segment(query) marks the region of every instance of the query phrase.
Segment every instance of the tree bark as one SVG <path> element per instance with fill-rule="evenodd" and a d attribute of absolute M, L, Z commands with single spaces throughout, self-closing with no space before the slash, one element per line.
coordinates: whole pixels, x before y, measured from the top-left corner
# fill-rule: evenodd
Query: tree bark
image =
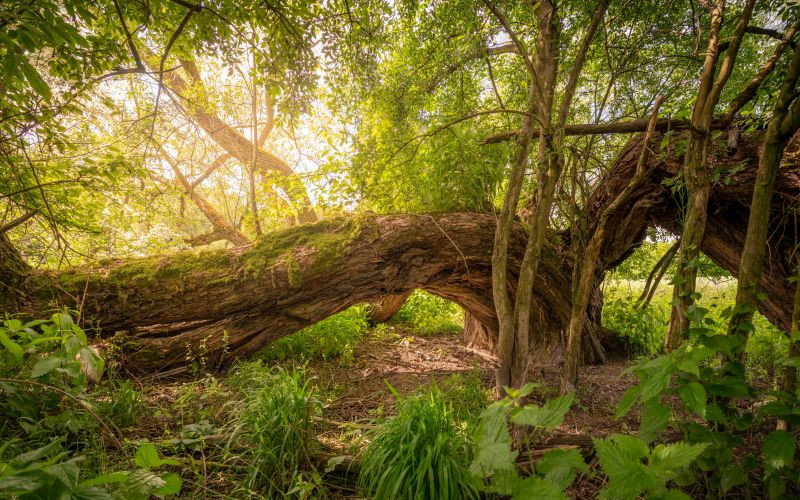
<path fill-rule="evenodd" d="M 265 235 L 249 247 L 134 259 L 104 261 L 92 267 L 53 272 L 14 269 L 20 261 L 17 251 L 0 251 L 2 284 L 17 283 L 13 311 L 23 310 L 37 316 L 60 304 L 83 309 L 84 317 L 99 320 L 101 338 L 115 338 L 129 366 L 145 371 L 171 369 L 201 355 L 213 360 L 242 356 L 356 303 L 375 301 L 398 290 L 423 289 L 460 304 L 487 329 L 488 338 L 496 342 L 498 327 L 492 295 L 491 261 L 497 217 L 487 214 L 455 213 L 423 215 L 386 215 L 330 220 Z M 699 250 L 736 276 L 746 229 L 747 207 L 743 201 L 751 198 L 763 133 L 742 136 L 736 150 L 715 149 L 713 166 L 723 174 L 711 191 L 709 223 Z M 647 181 L 638 186 L 605 223 L 609 229 L 598 256 L 596 290 L 604 272 L 618 265 L 644 240 L 646 227 L 656 225 L 677 233 L 677 205 L 662 181 L 675 175 L 684 163 L 675 137 L 661 154 L 649 158 Z M 768 234 L 769 258 L 760 286 L 769 297 L 758 304 L 762 314 L 784 331 L 791 331 L 794 264 L 791 259 L 799 237 L 789 216 L 800 204 L 800 136 L 789 142 L 776 182 Z M 542 334 L 531 339 L 532 352 L 558 362 L 564 350 L 564 336 L 571 312 L 572 261 L 569 230 L 547 236 L 538 275 L 534 282 L 531 321 Z M 630 141 L 584 205 L 589 234 L 593 233 L 599 217 L 634 177 L 642 145 L 640 138 Z M 582 350 L 586 359 L 594 355 L 588 347 L 606 336 L 599 324 L 600 294 L 592 292 Z M 515 283 L 527 236 L 518 224 L 510 228 L 508 260 L 509 283 Z M 0 304 L 9 304 L 9 288 L 0 287 Z"/>
<path fill-rule="evenodd" d="M 399 312 L 411 294 L 413 290 L 409 290 L 398 294 L 387 295 L 380 300 L 369 304 L 367 308 L 367 319 L 370 324 L 374 325 L 387 322 Z"/>
<path fill-rule="evenodd" d="M 758 300 L 759 288 L 766 249 L 767 233 L 772 206 L 772 200 L 777 174 L 788 139 L 795 133 L 800 125 L 800 119 L 795 124 L 791 119 L 791 106 L 800 108 L 800 100 L 796 100 L 797 83 L 800 78 L 800 48 L 795 48 L 793 57 L 784 79 L 769 125 L 765 134 L 751 202 L 746 236 L 739 268 L 736 301 L 736 307 L 729 323 L 729 334 L 739 333 L 747 339 Z M 740 359 L 744 354 L 744 347 L 739 354 Z"/>

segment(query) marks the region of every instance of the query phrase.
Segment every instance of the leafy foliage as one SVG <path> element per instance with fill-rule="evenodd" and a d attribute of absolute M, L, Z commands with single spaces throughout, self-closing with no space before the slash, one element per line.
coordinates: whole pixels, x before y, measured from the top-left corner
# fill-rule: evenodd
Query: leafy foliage
<path fill-rule="evenodd" d="M 482 481 L 482 491 L 519 498 L 541 498 L 564 499 L 568 498 L 562 491 L 572 484 L 578 471 L 589 472 L 578 450 L 551 450 L 545 453 L 541 460 L 537 461 L 527 477 L 522 477 L 517 470 L 516 458 L 519 452 L 512 449 L 512 440 L 509 423 L 538 430 L 554 429 L 560 426 L 574 399 L 574 394 L 569 394 L 547 401 L 542 407 L 533 404 L 523 405 L 523 400 L 536 389 L 533 384 L 527 384 L 517 391 L 506 387 L 508 396 L 490 405 L 482 414 L 475 432 L 475 454 L 469 470 Z"/>
<path fill-rule="evenodd" d="M 398 400 L 399 406 L 397 415 L 378 426 L 372 434 L 363 455 L 359 481 L 364 491 L 374 499 L 448 499 L 477 498 L 476 485 L 466 466 L 470 450 L 469 439 L 440 390 L 434 386 L 426 393 L 404 400 Z"/>
<path fill-rule="evenodd" d="M 415 290 L 400 310 L 392 319 L 392 323 L 407 323 L 411 325 L 416 333 L 423 336 L 446 332 L 451 333 L 459 333 L 463 327 L 463 309 L 456 304 L 445 299 L 420 290 Z"/>
<path fill-rule="evenodd" d="M 49 320 L 38 320 L 25 323 L 17 319 L 6 319 L 0 329 L 2 374 L 0 389 L 4 396 L 1 408 L 4 418 L 15 418 L 20 429 L 4 429 L 16 435 L 0 446 L 0 458 L 10 447 L 27 449 L 6 461 L 0 461 L 0 497 L 27 499 L 51 498 L 98 499 L 146 499 L 152 496 L 163 498 L 179 493 L 183 481 L 175 473 L 154 471 L 167 465 L 176 465 L 178 461 L 161 458 L 153 444 L 141 444 L 136 451 L 132 470 L 122 470 L 80 480 L 82 456 L 73 452 L 67 444 L 81 431 L 96 430 L 98 422 L 106 432 L 111 429 L 87 401 L 89 382 L 98 383 L 103 372 L 104 360 L 90 347 L 85 333 L 67 312 L 54 313 Z M 107 415 L 119 416 L 120 408 L 130 407 L 135 397 L 128 383 L 121 392 L 130 394 L 113 405 Z M 128 423 L 129 414 L 124 414 L 121 423 Z M 43 447 L 36 445 L 49 440 Z"/>
<path fill-rule="evenodd" d="M 342 312 L 327 318 L 313 325 L 288 336 L 282 338 L 271 344 L 260 353 L 265 360 L 288 360 L 301 361 L 319 358 L 326 360 L 337 358 L 343 366 L 347 366 L 352 362 L 353 350 L 358 342 L 369 329 L 364 306 L 354 306 Z"/>
<path fill-rule="evenodd" d="M 297 494 L 300 486 L 314 478 L 305 476 L 310 468 L 310 457 L 314 442 L 312 426 L 314 419 L 320 415 L 322 407 L 315 390 L 300 368 L 290 371 L 280 368 L 272 369 L 257 361 L 239 365 L 232 383 L 241 390 L 244 397 L 233 432 L 254 446 L 249 458 L 249 472 L 242 486 L 245 491 L 260 491 L 268 497 Z"/>
<path fill-rule="evenodd" d="M 644 444 L 653 442 L 674 418 L 685 440 L 669 446 L 682 445 L 677 451 L 659 451 L 685 458 L 691 456 L 681 467 L 692 465 L 690 473 L 685 475 L 653 470 L 655 477 L 669 477 L 686 485 L 698 479 L 707 491 L 723 495 L 747 480 L 747 473 L 761 468 L 764 475 L 764 493 L 770 498 L 781 498 L 788 483 L 797 483 L 798 477 L 788 472 L 795 458 L 795 437 L 785 431 L 773 431 L 763 443 L 762 463 L 748 451 L 741 432 L 778 417 L 790 423 L 800 422 L 798 394 L 776 390 L 768 391 L 766 404 L 759 406 L 746 405 L 743 410 L 739 402 L 754 399 L 758 392 L 749 381 L 739 355 L 744 349 L 744 338 L 738 334 L 724 335 L 716 332 L 716 320 L 702 307 L 694 306 L 690 311 L 692 322 L 691 334 L 697 341 L 696 345 L 687 344 L 668 354 L 652 359 L 642 359 L 631 369 L 641 382 L 627 391 L 620 402 L 617 415 L 626 415 L 637 402 L 641 403 L 642 415 L 638 438 Z M 680 403 L 678 414 L 664 403 L 664 397 L 677 394 Z M 663 484 L 651 482 L 645 484 L 660 491 L 654 495 L 667 495 Z M 619 487 L 634 498 L 644 490 L 626 489 L 622 480 Z M 639 460 L 652 455 L 658 447 L 647 454 L 640 454 L 633 458 Z M 671 455 L 658 460 L 673 460 Z M 794 362 L 790 358 L 780 363 Z M 649 466 L 655 463 L 650 457 Z"/>

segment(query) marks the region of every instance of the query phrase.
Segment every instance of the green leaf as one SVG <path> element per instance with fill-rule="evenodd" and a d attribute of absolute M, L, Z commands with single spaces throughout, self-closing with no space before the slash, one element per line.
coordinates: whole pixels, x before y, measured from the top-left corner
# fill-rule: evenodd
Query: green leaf
<path fill-rule="evenodd" d="M 651 463 L 653 467 L 658 469 L 665 473 L 673 471 L 690 465 L 707 447 L 709 443 L 702 443 L 692 444 L 684 442 L 677 442 L 666 445 L 661 444 L 654 448 L 651 454 Z"/>
<path fill-rule="evenodd" d="M 34 366 L 30 375 L 31 378 L 38 378 L 49 373 L 63 364 L 64 360 L 63 358 L 56 356 L 50 356 L 39 360 Z"/>
<path fill-rule="evenodd" d="M 647 456 L 649 452 L 647 444 L 639 438 L 620 434 L 616 434 L 604 439 L 595 439 L 594 442 L 596 452 L 601 465 L 605 473 L 610 476 L 617 476 L 630 469 L 631 465 L 640 463 L 641 459 Z"/>
<path fill-rule="evenodd" d="M 159 467 L 163 465 L 178 465 L 177 461 L 173 459 L 164 459 L 160 458 L 155 446 L 151 443 L 144 443 L 138 447 L 135 455 L 134 462 L 136 466 L 146 469 L 150 469 Z"/>
<path fill-rule="evenodd" d="M 639 431 L 640 437 L 648 443 L 654 440 L 658 435 L 662 431 L 667 427 L 670 418 L 672 414 L 672 409 L 664 405 L 657 399 L 652 399 L 643 405 L 641 423 Z"/>
<path fill-rule="evenodd" d="M 176 473 L 172 473 L 161 474 L 160 478 L 164 481 L 164 485 L 154 490 L 153 494 L 159 497 L 163 497 L 176 494 L 180 492 L 182 485 L 182 480 Z"/>
<path fill-rule="evenodd" d="M 668 386 L 671 376 L 669 372 L 664 371 L 651 374 L 644 381 L 641 385 L 641 398 L 643 402 L 647 401 L 661 394 Z"/>
<path fill-rule="evenodd" d="M 51 98 L 51 94 L 49 86 L 42 78 L 37 70 L 25 59 L 19 59 L 18 62 L 17 67 L 22 73 L 35 92 L 47 101 Z"/>
<path fill-rule="evenodd" d="M 631 387 L 625 391 L 617 407 L 615 414 L 615 418 L 618 419 L 630 412 L 631 409 L 638 399 L 641 387 L 638 385 Z"/>
<path fill-rule="evenodd" d="M 535 465 L 536 471 L 546 479 L 551 482 L 558 485 L 563 490 L 570 486 L 574 480 L 578 470 L 588 472 L 588 467 L 577 449 L 574 448 L 570 449 L 554 449 L 546 452 L 543 456 Z"/>
<path fill-rule="evenodd" d="M 797 445 L 794 435 L 789 432 L 782 430 L 776 430 L 769 435 L 765 440 L 762 448 L 765 464 L 772 469 L 779 469 L 787 466 L 792 463 Z"/>
<path fill-rule="evenodd" d="M 120 471 L 98 476 L 86 480 L 79 483 L 79 487 L 89 487 L 108 484 L 112 484 L 125 482 L 128 478 L 130 473 L 127 471 Z"/>
<path fill-rule="evenodd" d="M 561 425 L 566 414 L 574 401 L 574 394 L 571 393 L 549 400 L 541 407 L 534 405 L 528 405 L 524 407 L 513 410 L 511 414 L 511 421 L 518 425 L 526 425 L 541 429 L 549 429 L 556 428 Z"/>
<path fill-rule="evenodd" d="M 687 384 L 683 384 L 678 387 L 678 392 L 681 399 L 688 409 L 700 416 L 705 417 L 707 395 L 703 386 L 696 382 L 691 382 Z"/>
<path fill-rule="evenodd" d="M 93 349 L 86 347 L 79 349 L 78 357 L 82 364 L 87 377 L 91 381 L 98 382 L 102 375 L 104 368 L 104 361 Z"/>
<path fill-rule="evenodd" d="M 558 485 L 547 480 L 535 477 L 529 477 L 516 484 L 512 491 L 512 498 L 522 500 L 564 500 L 568 498 L 562 491 Z"/>
<path fill-rule="evenodd" d="M 0 343 L 10 352 L 14 359 L 17 365 L 22 364 L 23 360 L 24 353 L 22 347 L 14 341 L 10 339 L 6 333 L 0 331 Z"/>

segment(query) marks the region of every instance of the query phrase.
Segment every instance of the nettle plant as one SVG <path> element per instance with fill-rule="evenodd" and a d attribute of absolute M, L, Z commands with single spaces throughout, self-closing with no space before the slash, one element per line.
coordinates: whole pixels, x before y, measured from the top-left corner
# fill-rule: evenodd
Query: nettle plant
<path fill-rule="evenodd" d="M 540 407 L 534 404 L 522 405 L 523 400 L 532 393 L 537 385 L 528 383 L 518 390 L 506 388 L 507 396 L 487 407 L 481 415 L 475 434 L 475 454 L 469 470 L 481 481 L 481 489 L 487 493 L 510 496 L 514 498 L 535 498 L 568 499 L 563 491 L 573 483 L 579 470 L 588 474 L 588 468 L 578 449 L 557 449 L 548 451 L 527 470 L 520 472 L 517 461 L 519 451 L 512 449 L 513 442 L 510 424 L 524 428 L 531 428 L 536 431 L 547 431 L 559 427 L 575 399 L 572 393 L 550 400 Z"/>
<path fill-rule="evenodd" d="M 45 430 L 52 432 L 77 432 L 89 425 L 85 413 L 85 395 L 89 382 L 99 382 L 106 364 L 100 355 L 89 346 L 86 334 L 66 312 L 52 314 L 50 320 L 37 320 L 25 323 L 18 319 L 11 318 L 4 320 L 0 329 L 0 342 L 3 348 L 0 352 L 0 391 L 3 395 L 0 410 L 9 417 L 16 418 L 25 431 L 30 434 Z"/>
<path fill-rule="evenodd" d="M 75 451 L 75 438 L 79 432 L 97 428 L 98 424 L 121 446 L 109 425 L 96 412 L 89 389 L 90 383 L 99 383 L 106 365 L 101 356 L 89 346 L 86 334 L 66 311 L 52 314 L 50 320 L 37 320 L 25 323 L 15 318 L 5 318 L 0 329 L 0 416 L 6 423 L 0 435 L 0 498 L 38 499 L 43 498 L 82 499 L 145 499 L 155 496 L 162 498 L 178 493 L 182 483 L 177 474 L 154 470 L 164 466 L 177 464 L 176 460 L 160 458 L 154 445 L 146 443 L 139 446 L 130 465 L 130 469 L 81 480 L 80 462 L 86 458 Z M 8 459 L 13 450 L 21 451 Z"/>
<path fill-rule="evenodd" d="M 676 485 L 687 486 L 696 483 L 711 496 L 725 494 L 738 487 L 748 491 L 760 488 L 771 499 L 787 498 L 787 488 L 797 488 L 800 483 L 800 469 L 796 465 L 797 431 L 774 430 L 768 434 L 760 449 L 744 440 L 748 431 L 774 429 L 777 418 L 797 429 L 800 422 L 800 402 L 795 394 L 778 389 L 758 393 L 748 382 L 742 358 L 746 343 L 745 334 L 755 329 L 751 322 L 741 322 L 733 334 L 715 334 L 719 329 L 707 309 L 693 305 L 686 312 L 692 323 L 688 334 L 692 340 L 673 352 L 651 359 L 642 359 L 630 369 L 639 379 L 639 383 L 625 393 L 617 409 L 617 417 L 627 414 L 637 402 L 641 403 L 641 423 L 637 437 L 614 436 L 605 440 L 625 449 L 625 453 L 609 453 L 602 440 L 596 442 L 598 457 L 610 479 L 607 495 L 614 498 L 634 498 L 643 493 L 653 498 L 688 498 L 683 492 L 665 489 L 664 479 L 671 479 Z M 671 424 L 681 432 L 684 441 L 665 446 L 647 447 Z M 798 366 L 799 357 L 780 360 L 783 366 Z M 743 313 L 740 307 L 725 311 L 722 317 Z M 679 402 L 675 411 L 663 402 L 668 398 Z M 762 477 L 762 486 L 750 484 L 749 477 Z M 664 471 L 664 463 L 677 468 Z M 752 405 L 757 395 L 763 400 Z"/>

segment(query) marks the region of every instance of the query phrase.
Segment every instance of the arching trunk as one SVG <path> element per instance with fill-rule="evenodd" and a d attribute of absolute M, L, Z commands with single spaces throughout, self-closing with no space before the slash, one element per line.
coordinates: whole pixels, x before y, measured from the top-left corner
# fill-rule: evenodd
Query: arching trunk
<path fill-rule="evenodd" d="M 398 313 L 405 303 L 412 292 L 411 290 L 397 294 L 393 294 L 387 295 L 375 302 L 368 304 L 367 309 L 367 319 L 370 324 L 374 325 L 387 322 Z"/>

